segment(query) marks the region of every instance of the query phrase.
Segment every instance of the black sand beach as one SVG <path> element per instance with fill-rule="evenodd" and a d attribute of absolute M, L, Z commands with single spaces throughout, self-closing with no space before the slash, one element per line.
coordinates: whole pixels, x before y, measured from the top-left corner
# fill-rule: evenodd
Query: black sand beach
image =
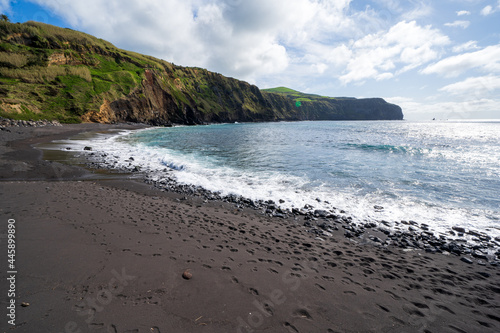
<path fill-rule="evenodd" d="M 33 148 L 34 144 L 68 137 L 84 131 L 139 127 L 135 125 L 111 125 L 83 124 L 32 128 L 9 128 L 0 132 L 0 158 L 2 273 L 1 291 L 4 314 L 1 323 L 2 332 L 305 332 L 498 332 L 500 328 L 500 268 L 490 264 L 466 263 L 454 254 L 432 254 L 424 251 L 369 245 L 345 238 L 342 229 L 323 241 L 307 231 L 302 217 L 272 218 L 250 209 L 239 209 L 229 203 L 217 201 L 205 202 L 199 198 L 162 191 L 149 185 L 121 177 L 98 179 L 82 168 L 42 160 L 40 151 Z M 8 310 L 7 237 L 9 220 L 15 220 L 16 251 L 15 326 L 9 324 Z"/>

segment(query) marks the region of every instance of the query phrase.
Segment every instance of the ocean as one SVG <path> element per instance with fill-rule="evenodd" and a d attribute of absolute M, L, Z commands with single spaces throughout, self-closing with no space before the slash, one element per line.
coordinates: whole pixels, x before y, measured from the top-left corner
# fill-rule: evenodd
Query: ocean
<path fill-rule="evenodd" d="M 137 168 L 156 181 L 168 176 L 183 184 L 195 185 L 223 195 L 235 194 L 254 200 L 272 200 L 284 208 L 301 208 L 307 205 L 320 209 L 343 211 L 358 222 L 412 221 L 429 225 L 431 230 L 446 233 L 452 227 L 462 227 L 484 232 L 493 237 L 500 237 L 500 121 L 441 121 L 423 122 L 401 121 L 316 121 L 306 122 L 245 123 L 157 128 L 94 135 L 58 143 L 61 149 L 69 147 L 83 154 L 104 155 L 117 168 Z M 83 146 L 92 146 L 92 151 L 83 151 Z"/>

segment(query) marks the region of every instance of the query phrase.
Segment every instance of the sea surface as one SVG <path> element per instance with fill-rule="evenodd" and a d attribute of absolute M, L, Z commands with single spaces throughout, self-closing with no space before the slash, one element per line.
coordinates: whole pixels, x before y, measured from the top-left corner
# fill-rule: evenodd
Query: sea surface
<path fill-rule="evenodd" d="M 90 139 L 79 139 L 71 144 L 92 146 L 92 153 L 105 153 L 116 160 L 115 167 L 137 166 L 159 181 L 168 174 L 182 184 L 193 184 L 221 194 L 236 194 L 255 200 L 273 200 L 284 208 L 299 208 L 310 205 L 318 209 L 335 209 L 344 211 L 358 221 L 414 221 L 427 224 L 434 230 L 446 231 L 455 225 L 484 232 L 494 237 L 500 236 L 500 121 L 438 121 L 426 122 L 392 121 L 334 122 L 323 121 L 319 122 L 293 122 L 228 124 L 188 127 L 156 128 L 99 135 Z"/>

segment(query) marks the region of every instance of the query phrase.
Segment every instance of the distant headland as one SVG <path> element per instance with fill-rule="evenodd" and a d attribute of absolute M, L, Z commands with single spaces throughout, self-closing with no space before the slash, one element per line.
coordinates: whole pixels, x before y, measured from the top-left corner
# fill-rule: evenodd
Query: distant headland
<path fill-rule="evenodd" d="M 0 21 L 0 116 L 20 120 L 55 120 L 65 123 L 93 122 L 104 123 L 135 122 L 156 125 L 186 124 L 190 125 L 207 123 L 297 120 L 400 120 L 404 118 L 401 108 L 380 98 L 359 99 L 344 97 L 329 97 L 301 93 L 284 87 L 261 90 L 254 85 L 200 68 L 178 66 L 160 59 L 120 49 L 108 42 L 81 32 L 37 22 L 13 23 L 6 21 Z"/>

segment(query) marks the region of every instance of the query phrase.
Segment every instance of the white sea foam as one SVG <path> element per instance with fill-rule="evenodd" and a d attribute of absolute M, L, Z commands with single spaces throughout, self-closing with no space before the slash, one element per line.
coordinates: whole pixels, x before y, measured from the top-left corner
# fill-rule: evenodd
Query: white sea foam
<path fill-rule="evenodd" d="M 359 222 L 414 220 L 419 223 L 428 224 L 432 230 L 447 233 L 455 225 L 488 233 L 492 237 L 500 236 L 500 224 L 498 211 L 460 207 L 461 205 L 441 205 L 430 199 L 426 200 L 418 197 L 402 188 L 390 185 L 390 178 L 386 180 L 386 189 L 367 190 L 371 184 L 359 185 L 360 181 L 353 173 L 354 184 L 337 186 L 312 179 L 307 175 L 291 174 L 279 169 L 257 171 L 251 168 L 240 168 L 226 164 L 214 155 L 201 154 L 195 150 L 183 152 L 170 148 L 148 145 L 136 137 L 138 133 L 146 134 L 159 129 L 148 129 L 137 131 L 122 131 L 118 133 L 94 134 L 90 140 L 86 134 L 72 140 L 59 141 L 59 149 L 69 148 L 82 154 L 93 154 L 98 157 L 105 154 L 107 162 L 117 168 L 138 168 L 158 181 L 166 176 L 165 169 L 169 170 L 168 175 L 173 176 L 178 183 L 198 186 L 223 195 L 235 194 L 254 200 L 273 200 L 284 208 L 301 208 L 308 204 L 317 209 L 333 209 L 342 210 Z M 445 141 L 442 146 L 436 144 L 433 148 L 417 149 L 410 148 L 405 152 L 417 157 L 426 156 L 431 160 L 450 159 L 469 166 L 472 170 L 478 166 L 494 166 L 484 168 L 487 177 L 498 177 L 498 158 L 494 150 L 486 145 L 482 151 L 469 150 L 466 155 L 461 149 L 448 149 Z M 411 186 L 416 188 L 424 186 L 422 179 L 408 179 Z M 85 146 L 91 146 L 93 151 L 83 151 Z M 340 173 L 349 174 L 350 170 L 336 170 Z M 457 135 L 467 139 L 462 132 Z M 381 146 L 387 151 L 393 148 Z M 445 182 L 439 186 L 446 188 Z M 367 146 L 359 149 L 372 149 Z M 383 206 L 382 210 L 374 207 Z M 486 152 L 491 149 L 491 154 Z"/>
<path fill-rule="evenodd" d="M 388 193 L 381 190 L 373 191 L 365 191 L 355 186 L 339 188 L 329 184 L 314 182 L 306 176 L 290 175 L 283 171 L 270 170 L 260 171 L 244 170 L 221 164 L 217 157 L 205 156 L 195 152 L 187 153 L 177 151 L 173 149 L 150 146 L 139 141 L 130 140 L 130 131 L 123 131 L 117 134 L 99 134 L 89 140 L 84 137 L 59 142 L 61 150 L 69 147 L 84 154 L 107 155 L 106 160 L 117 168 L 129 168 L 137 167 L 157 180 L 161 180 L 165 175 L 166 167 L 178 183 L 198 186 L 223 195 L 235 194 L 254 200 L 272 200 L 280 203 L 283 208 L 301 208 L 308 204 L 317 209 L 333 209 L 342 210 L 359 222 L 412 220 L 430 225 L 431 229 L 444 233 L 454 226 L 459 226 L 485 232 L 494 237 L 500 236 L 498 212 L 460 208 L 443 207 L 415 198 L 401 190 Z M 435 150 L 427 154 L 445 154 L 446 150 L 440 152 Z M 83 151 L 84 146 L 91 146 L 93 151 Z M 459 154 L 450 158 L 464 157 Z M 381 205 L 384 209 L 374 209 Z"/>

